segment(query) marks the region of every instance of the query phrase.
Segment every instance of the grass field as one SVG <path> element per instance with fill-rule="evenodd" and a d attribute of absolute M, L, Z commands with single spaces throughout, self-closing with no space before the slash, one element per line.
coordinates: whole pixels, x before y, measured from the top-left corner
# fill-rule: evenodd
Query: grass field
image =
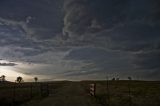
<path fill-rule="evenodd" d="M 96 83 L 96 98 L 99 103 L 105 106 L 105 105 L 116 106 L 152 106 L 160 106 L 160 82 L 158 81 L 109 81 L 108 84 L 108 89 L 107 86 L 107 82 L 105 81 L 98 81 L 92 83 Z M 84 82 L 85 84 L 86 85 L 92 82 Z"/>
<path fill-rule="evenodd" d="M 24 83 L 20 84 L 8 83 L 0 83 L 0 106 L 17 106 L 21 105 L 26 106 L 75 106 L 160 106 L 160 82 L 158 81 L 105 81 L 87 81 L 75 82 L 65 81 L 62 81 L 58 82 L 49 82 L 45 84 L 48 84 L 49 94 L 48 96 L 42 96 L 41 93 L 41 83 Z M 96 96 L 94 97 L 89 95 L 89 84 L 90 84 L 95 82 L 96 86 Z"/>

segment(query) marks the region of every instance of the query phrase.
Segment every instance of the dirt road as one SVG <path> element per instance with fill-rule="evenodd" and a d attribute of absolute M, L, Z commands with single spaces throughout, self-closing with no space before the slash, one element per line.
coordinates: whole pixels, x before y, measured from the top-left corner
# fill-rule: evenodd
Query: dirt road
<path fill-rule="evenodd" d="M 41 100 L 34 101 L 30 101 L 30 102 L 22 106 L 99 106 L 94 98 L 95 97 L 92 97 L 88 94 L 86 92 L 82 85 L 74 83 L 69 83 L 71 84 L 68 84 L 60 88 L 55 91 L 54 90 L 53 88 L 54 93 L 53 93 L 48 97 Z"/>

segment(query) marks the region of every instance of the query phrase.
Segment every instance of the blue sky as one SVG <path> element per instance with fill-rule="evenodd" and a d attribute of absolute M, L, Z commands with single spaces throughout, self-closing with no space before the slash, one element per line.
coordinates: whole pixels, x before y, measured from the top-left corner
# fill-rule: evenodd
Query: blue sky
<path fill-rule="evenodd" d="M 6 74 L 8 80 L 14 80 L 18 76 L 23 76 L 26 81 L 30 81 L 36 76 L 40 77 L 41 80 L 74 80 L 97 79 L 105 79 L 107 74 L 110 78 L 117 77 L 121 79 L 125 79 L 130 76 L 136 79 L 155 80 L 159 80 L 160 76 L 160 30 L 160 8 L 159 6 L 160 2 L 156 0 L 82 0 L 40 0 L 36 1 L 30 0 L 1 0 L 0 3 L 0 74 Z"/>

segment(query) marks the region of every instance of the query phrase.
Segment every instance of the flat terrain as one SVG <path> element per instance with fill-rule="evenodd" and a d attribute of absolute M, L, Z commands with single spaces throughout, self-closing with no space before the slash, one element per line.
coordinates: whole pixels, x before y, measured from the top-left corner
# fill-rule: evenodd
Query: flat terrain
<path fill-rule="evenodd" d="M 80 84 L 76 83 L 68 83 L 68 84 L 58 89 L 51 94 L 46 98 L 42 100 L 32 101 L 22 106 L 101 106 L 96 103 L 95 98 L 92 98 L 85 90 Z"/>
<path fill-rule="evenodd" d="M 64 81 L 61 81 L 57 82 L 35 83 L 24 83 L 20 84 L 8 83 L 0 83 L 0 106 L 160 106 L 160 82 L 158 81 L 105 81 L 86 81 L 76 82 Z M 94 84 L 92 83 L 96 84 L 96 96 L 94 97 L 89 94 L 89 84 Z M 42 84 L 44 85 L 48 85 L 48 87 L 43 90 L 41 88 Z M 46 91 L 44 92 L 45 94 L 48 89 L 48 95 L 44 95 L 43 96 L 42 91 Z"/>

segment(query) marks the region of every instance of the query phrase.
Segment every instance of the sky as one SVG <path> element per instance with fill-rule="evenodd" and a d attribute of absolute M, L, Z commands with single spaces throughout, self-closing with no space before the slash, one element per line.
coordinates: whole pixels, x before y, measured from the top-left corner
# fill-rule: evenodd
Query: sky
<path fill-rule="evenodd" d="M 146 80 L 160 80 L 160 5 L 160 1 L 156 0 L 0 0 L 0 75 L 6 75 L 6 80 L 14 81 L 18 76 L 22 76 L 25 81 L 32 81 L 34 77 L 38 77 L 42 81 L 67 80 L 97 80 L 106 79 L 107 75 L 110 79 L 117 76 L 121 79 L 126 79 L 130 75 L 133 79 Z"/>

